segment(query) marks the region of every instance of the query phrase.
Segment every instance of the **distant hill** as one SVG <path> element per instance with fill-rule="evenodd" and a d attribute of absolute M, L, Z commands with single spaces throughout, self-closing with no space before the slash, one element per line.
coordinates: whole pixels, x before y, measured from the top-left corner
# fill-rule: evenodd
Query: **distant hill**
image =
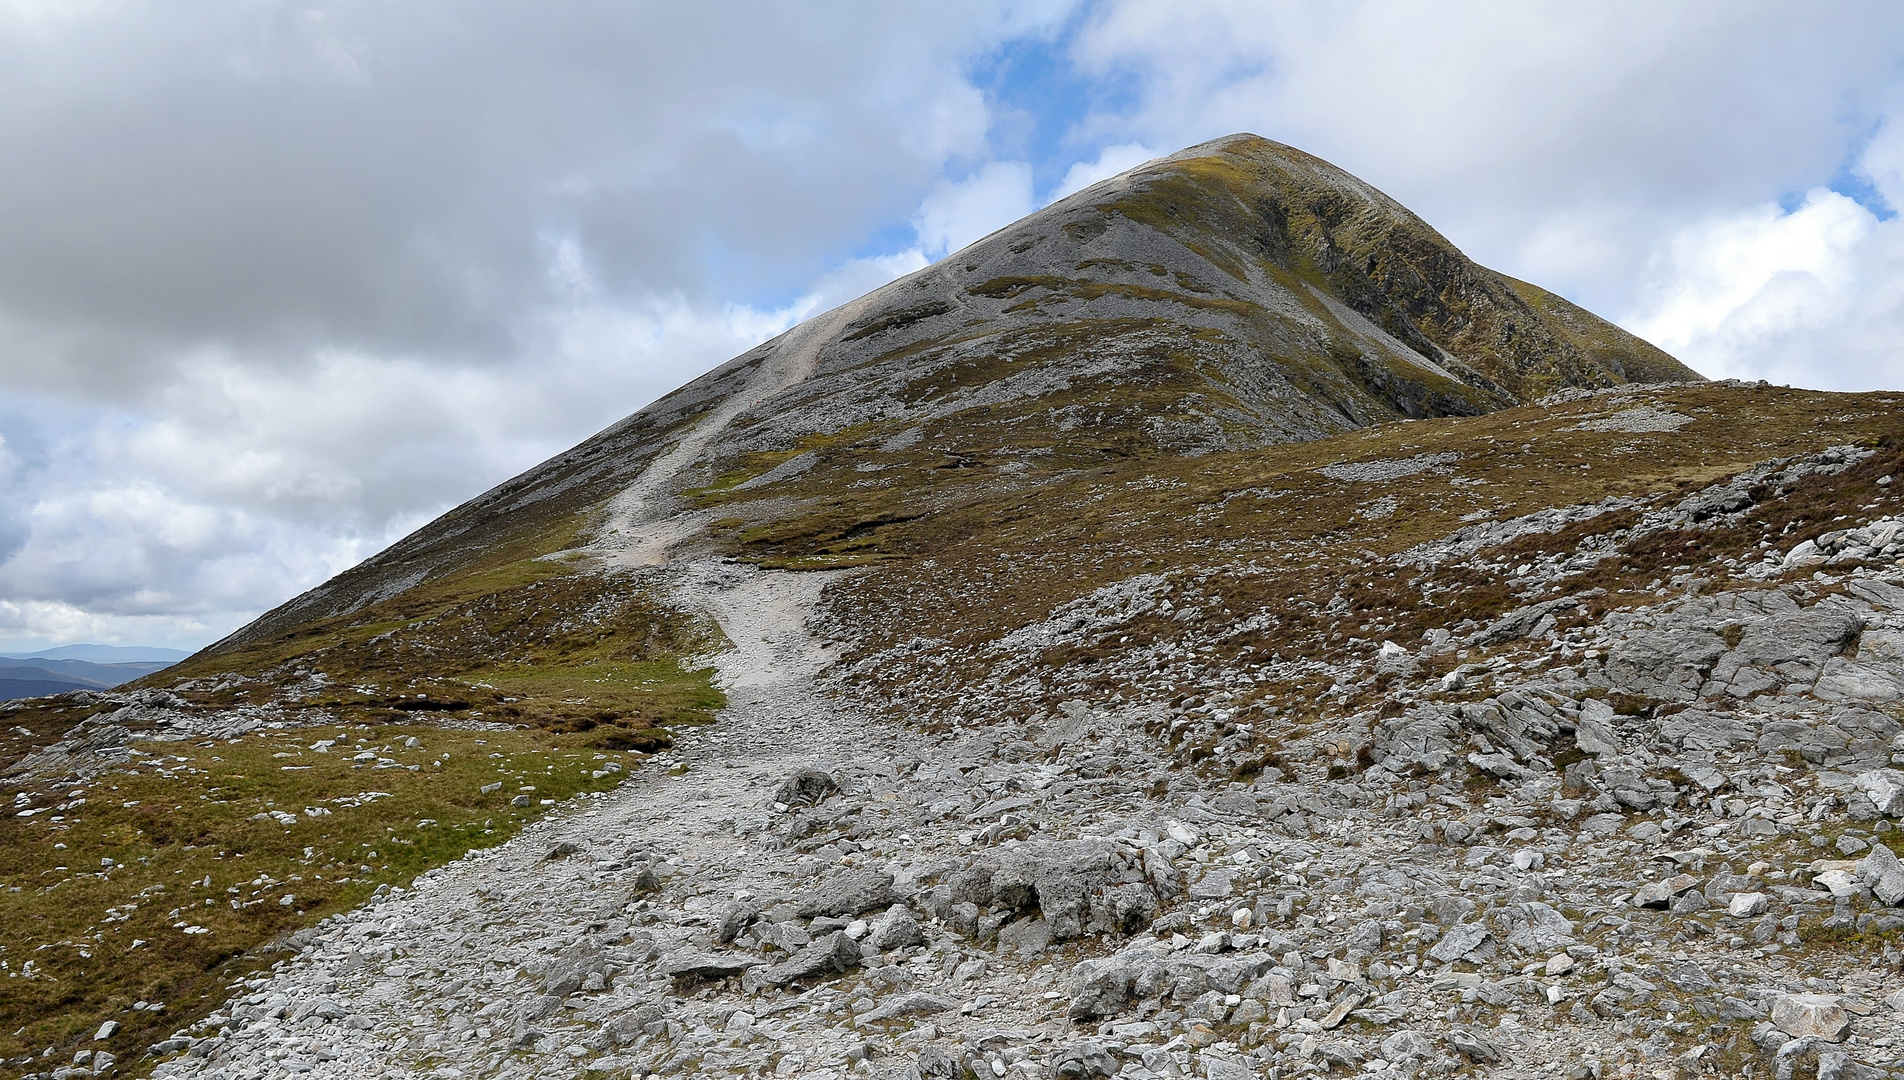
<path fill-rule="evenodd" d="M 71 645 L 26 655 L 0 655 L 0 700 L 42 696 L 82 689 L 110 689 L 170 666 L 184 654 L 168 649 L 91 645 Z M 81 659 L 81 655 L 101 658 L 97 660 Z"/>
<path fill-rule="evenodd" d="M 180 650 L 139 646 L 114 646 L 94 644 L 70 644 L 32 653 L 2 655 L 17 659 L 57 659 L 82 661 L 98 664 L 112 664 L 157 662 L 169 664 L 184 659 L 189 653 Z"/>

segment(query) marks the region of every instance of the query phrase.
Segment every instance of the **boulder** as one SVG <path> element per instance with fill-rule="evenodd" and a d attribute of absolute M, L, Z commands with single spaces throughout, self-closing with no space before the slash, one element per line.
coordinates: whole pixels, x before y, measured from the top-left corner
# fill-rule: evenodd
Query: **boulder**
<path fill-rule="evenodd" d="M 1668 908 L 1675 898 L 1698 887 L 1699 883 L 1697 879 L 1685 874 L 1677 874 L 1663 880 L 1649 883 L 1641 887 L 1631 900 L 1632 906 L 1642 908 Z"/>
<path fill-rule="evenodd" d="M 1856 788 L 1869 799 L 1878 812 L 1890 817 L 1904 817 L 1904 771 L 1888 768 L 1880 768 L 1867 771 L 1856 777 Z"/>
<path fill-rule="evenodd" d="M 789 807 L 817 805 L 840 790 L 838 782 L 828 773 L 818 770 L 809 769 L 797 772 L 781 783 L 774 794 L 774 801 Z"/>
<path fill-rule="evenodd" d="M 783 963 L 750 969 L 743 980 L 743 987 L 750 991 L 763 987 L 780 987 L 821 975 L 843 973 L 861 965 L 862 957 L 858 944 L 842 931 L 834 931 L 814 941 Z"/>
<path fill-rule="evenodd" d="M 854 916 L 873 909 L 888 907 L 900 899 L 894 889 L 894 879 L 892 875 L 877 871 L 857 869 L 839 872 L 823 880 L 815 889 L 801 897 L 796 906 L 800 917 L 810 918 L 822 916 Z"/>
<path fill-rule="evenodd" d="M 1850 1031 L 1850 1018 L 1837 996 L 1807 993 L 1782 995 L 1773 1002 L 1771 1020 L 1781 1030 L 1796 1039 L 1812 1037 L 1840 1043 Z"/>
<path fill-rule="evenodd" d="M 1859 863 L 1858 878 L 1860 882 L 1870 888 L 1873 894 L 1885 904 L 1897 906 L 1904 902 L 1904 866 L 1888 846 L 1880 842 L 1872 845 L 1864 859 Z"/>

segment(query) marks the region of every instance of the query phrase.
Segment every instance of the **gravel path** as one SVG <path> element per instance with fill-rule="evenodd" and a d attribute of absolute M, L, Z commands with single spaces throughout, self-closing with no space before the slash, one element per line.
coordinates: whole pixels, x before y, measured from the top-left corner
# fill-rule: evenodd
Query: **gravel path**
<path fill-rule="evenodd" d="M 657 759 L 613 792 L 552 814 L 509 843 L 444 867 L 320 928 L 302 954 L 232 1004 L 226 1039 L 210 1055 L 161 1066 L 162 1074 L 246 1078 L 308 1073 L 323 1077 L 572 1075 L 584 1068 L 627 1068 L 604 1057 L 600 1032 L 670 990 L 666 977 L 616 981 L 611 992 L 578 994 L 585 1007 L 544 994 L 549 959 L 603 956 L 609 972 L 650 949 L 640 931 L 644 870 L 665 880 L 659 894 L 696 911 L 743 893 L 776 891 L 786 871 L 736 828 L 740 819 L 764 816 L 774 784 L 802 767 L 849 773 L 853 762 L 893 755 L 898 737 L 842 715 L 813 687 L 831 659 L 805 629 L 805 618 L 832 575 L 778 573 L 697 563 L 678 573 L 681 598 L 710 610 L 734 646 L 715 660 L 731 703 L 717 724 L 688 735 L 675 753 Z M 788 1038 L 781 1053 L 825 1052 Z M 664 928 L 654 936 L 663 950 L 676 944 Z"/>

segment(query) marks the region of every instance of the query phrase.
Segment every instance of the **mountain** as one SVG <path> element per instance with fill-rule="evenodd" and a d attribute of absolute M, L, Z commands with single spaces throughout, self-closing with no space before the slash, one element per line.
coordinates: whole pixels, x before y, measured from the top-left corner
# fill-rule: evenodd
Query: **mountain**
<path fill-rule="evenodd" d="M 1087 188 L 928 267 L 797 327 L 678 390 L 564 454 L 459 507 L 365 563 L 280 607 L 211 648 L 212 656 L 263 643 L 513 556 L 549 554 L 574 537 L 617 527 L 631 500 L 760 488 L 827 466 L 851 448 L 876 446 L 889 459 L 916 457 L 993 476 L 1006 469 L 1020 482 L 1135 456 L 1212 454 L 1303 441 L 1394 419 L 1483 413 L 1561 389 L 1695 380 L 1700 377 L 1656 348 L 1550 293 L 1477 266 L 1402 205 L 1323 160 L 1257 136 L 1238 135 L 1191 148 Z M 876 514 L 843 526 L 848 535 L 877 530 Z M 637 476 L 657 485 L 630 495 Z"/>
<path fill-rule="evenodd" d="M 70 644 L 32 653 L 20 654 L 7 654 L 16 659 L 53 659 L 74 660 L 100 664 L 141 663 L 171 663 L 186 658 L 189 654 L 184 651 L 166 648 L 139 646 L 114 646 L 94 644 Z"/>
<path fill-rule="evenodd" d="M 1601 1075 L 1896 1076 L 1904 940 L 1904 393 L 1833 394 L 1698 377 L 1653 348 L 1531 286 L 1485 271 L 1368 185 L 1292 148 L 1241 135 L 1144 164 L 766 343 L 167 670 L 125 686 L 0 705 L 0 955 L 16 965 L 0 983 L 0 1059 L 150 1064 L 152 1074 L 619 1075 L 1006 1077 Z"/>
<path fill-rule="evenodd" d="M 101 663 L 77 659 L 61 659 L 48 656 L 53 652 L 64 652 L 69 649 L 110 649 L 102 646 L 68 647 L 22 657 L 0 656 L 0 700 L 39 696 L 81 689 L 104 689 L 118 686 L 169 667 L 173 661 L 150 661 Z M 166 650 L 124 649 L 130 653 L 171 652 Z"/>

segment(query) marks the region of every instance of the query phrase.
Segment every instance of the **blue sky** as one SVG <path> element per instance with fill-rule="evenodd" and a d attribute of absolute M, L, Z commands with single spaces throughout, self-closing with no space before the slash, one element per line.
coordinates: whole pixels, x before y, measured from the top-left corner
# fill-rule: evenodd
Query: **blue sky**
<path fill-rule="evenodd" d="M 1846 390 L 1904 385 L 1904 10 L 1888 4 L 1404 3 L 1399 0 L 904 4 L 681 5 L 577 1 L 553 19 L 546 4 L 320 0 L 194 8 L 105 0 L 76 6 L 33 0 L 0 10 L 0 332 L 0 650 L 84 640 L 191 647 L 208 641 L 794 322 L 918 266 L 1085 183 L 1202 140 L 1242 129 L 1301 146 L 1384 188 L 1483 263 L 1554 289 L 1648 337 L 1705 373 Z"/>

